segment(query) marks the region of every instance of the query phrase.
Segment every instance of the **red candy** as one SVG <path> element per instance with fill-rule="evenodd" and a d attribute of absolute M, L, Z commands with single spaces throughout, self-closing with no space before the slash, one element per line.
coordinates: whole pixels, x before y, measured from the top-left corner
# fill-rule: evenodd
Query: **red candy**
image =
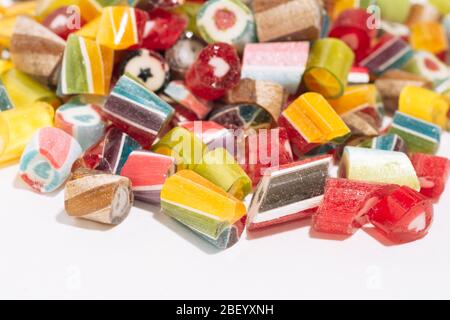
<path fill-rule="evenodd" d="M 66 40 L 69 35 L 74 32 L 78 31 L 86 22 L 81 16 L 77 10 L 72 7 L 60 7 L 48 15 L 44 20 L 42 24 L 52 31 L 60 37 Z"/>
<path fill-rule="evenodd" d="M 398 186 L 392 190 L 377 203 L 373 206 L 368 214 L 369 220 L 376 228 L 380 230 L 391 240 L 399 243 L 417 240 L 423 237 L 427 234 L 433 218 L 433 209 L 431 201 L 411 188 L 403 186 Z"/>
<path fill-rule="evenodd" d="M 415 153 L 411 157 L 411 161 L 415 169 L 420 182 L 421 188 L 420 193 L 427 197 L 437 201 L 444 191 L 447 178 L 448 178 L 450 166 L 450 162 L 447 158 L 426 154 Z"/>
<path fill-rule="evenodd" d="M 208 100 L 215 100 L 225 95 L 226 91 L 232 88 L 239 82 L 241 65 L 236 51 L 232 46 L 225 43 L 217 43 L 209 45 L 202 50 L 194 63 L 189 69 L 186 74 L 186 84 L 193 93 L 199 97 Z"/>

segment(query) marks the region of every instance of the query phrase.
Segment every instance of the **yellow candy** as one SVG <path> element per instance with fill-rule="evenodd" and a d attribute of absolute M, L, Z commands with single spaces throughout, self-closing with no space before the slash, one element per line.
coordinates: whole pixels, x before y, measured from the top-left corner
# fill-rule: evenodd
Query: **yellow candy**
<path fill-rule="evenodd" d="M 375 107 L 377 104 L 377 90 L 375 85 L 356 85 L 347 87 L 345 91 L 343 96 L 337 99 L 329 99 L 328 101 L 330 104 L 339 115 L 342 115 L 355 109 L 361 108 L 369 106 Z"/>
<path fill-rule="evenodd" d="M 13 17 L 8 17 L 0 19 L 0 46 L 8 48 L 10 47 L 10 44 L 14 26 L 16 21 L 16 16 L 11 16 Z"/>
<path fill-rule="evenodd" d="M 13 68 L 13 65 L 11 61 L 7 60 L 0 60 L 0 75 L 9 70 Z"/>
<path fill-rule="evenodd" d="M 55 10 L 61 7 L 74 5 L 78 5 L 79 1 L 77 0 L 38 0 L 36 6 L 35 13 L 38 19 L 42 20 L 44 18 Z"/>
<path fill-rule="evenodd" d="M 81 29 L 74 33 L 75 34 L 79 36 L 93 40 L 95 40 L 97 36 L 98 31 L 101 19 L 99 16 L 88 23 L 84 25 Z"/>
<path fill-rule="evenodd" d="M 449 109 L 449 105 L 445 98 L 438 94 L 428 89 L 410 86 L 406 86 L 401 92 L 399 102 L 399 111 L 420 119 L 436 124 L 442 128 L 446 128 L 447 122 L 447 114 Z"/>
<path fill-rule="evenodd" d="M 21 2 L 17 3 L 17 2 L 8 7 L 2 8 L 1 15 L 2 18 L 9 17 L 13 17 L 19 15 L 27 14 L 28 15 L 33 15 L 36 9 L 36 1 L 28 1 L 24 2 Z"/>
<path fill-rule="evenodd" d="M 8 92 L 14 106 L 20 108 L 29 106 L 37 101 L 43 101 L 48 103 L 55 107 L 59 106 L 61 102 L 54 92 L 49 89 L 19 70 L 13 68 L 1 74 L 0 78 Z"/>
<path fill-rule="evenodd" d="M 44 127 L 53 126 L 54 108 L 50 105 L 43 102 L 37 102 L 32 105 L 24 108 L 17 108 L 1 112 L 0 113 L 0 166 L 19 159 L 24 149 L 36 130 Z"/>
<path fill-rule="evenodd" d="M 436 54 L 442 53 L 448 49 L 448 42 L 445 30 L 441 24 L 437 22 L 419 22 L 421 23 L 414 24 L 411 28 L 411 34 L 410 41 L 413 49 L 418 50 L 424 50 Z"/>

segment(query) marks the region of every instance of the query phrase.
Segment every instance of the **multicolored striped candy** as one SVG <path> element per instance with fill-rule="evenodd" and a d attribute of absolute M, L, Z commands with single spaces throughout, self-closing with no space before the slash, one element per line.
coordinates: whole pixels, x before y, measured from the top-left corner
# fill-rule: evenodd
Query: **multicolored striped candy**
<path fill-rule="evenodd" d="M 368 148 L 375 149 L 390 151 L 396 151 L 400 152 L 407 153 L 407 149 L 406 145 L 404 141 L 401 137 L 396 134 L 388 134 L 376 137 L 365 140 L 358 145 L 358 147 Z"/>
<path fill-rule="evenodd" d="M 175 159 L 167 156 L 144 150 L 135 150 L 129 155 L 119 175 L 129 178 L 131 182 L 134 195 L 137 200 L 139 200 L 150 203 L 160 203 L 160 193 L 165 180 L 175 172 Z"/>
<path fill-rule="evenodd" d="M 106 124 L 103 120 L 101 116 L 97 111 L 101 107 L 86 102 L 80 97 L 75 97 L 57 109 L 55 116 L 55 127 L 63 130 L 72 136 L 77 140 L 84 151 L 86 150 L 99 141 L 104 136 Z"/>
<path fill-rule="evenodd" d="M 118 81 L 108 97 L 102 109 L 106 117 L 122 130 L 138 141 L 144 148 L 150 148 L 154 141 L 169 122 L 174 112 L 173 108 L 152 92 L 139 81 L 125 74 Z"/>
<path fill-rule="evenodd" d="M 182 81 L 171 81 L 164 90 L 164 93 L 177 102 L 183 106 L 196 114 L 199 119 L 204 119 L 211 110 L 212 106 L 205 100 L 196 97 L 188 88 Z"/>
<path fill-rule="evenodd" d="M 247 222 L 247 227 L 249 231 L 299 219 L 310 216 L 322 201 L 323 197 L 325 182 L 328 176 L 328 172 L 332 157 L 328 156 L 322 156 L 288 164 L 275 168 L 270 168 L 266 170 L 254 194 L 250 205 Z"/>
<path fill-rule="evenodd" d="M 244 204 L 215 185 L 211 182 L 194 172 L 189 170 L 182 170 L 168 178 L 163 186 L 161 193 L 161 207 L 166 214 L 183 224 L 210 239 L 212 243 L 217 243 L 219 238 L 224 231 L 243 218 L 246 214 L 246 209 Z"/>
<path fill-rule="evenodd" d="M 432 154 L 436 153 L 440 143 L 441 132 L 441 128 L 433 124 L 397 111 L 394 116 L 392 123 L 388 131 L 390 133 L 399 135 L 405 142 L 409 152 L 419 152 Z"/>
<path fill-rule="evenodd" d="M 68 134 L 61 130 L 56 128 L 47 127 L 37 131 L 27 146 L 20 161 L 19 174 L 23 181 L 36 191 L 44 193 L 51 192 L 57 189 L 66 181 L 70 174 L 72 166 L 78 158 L 82 154 L 82 150 L 78 142 Z"/>

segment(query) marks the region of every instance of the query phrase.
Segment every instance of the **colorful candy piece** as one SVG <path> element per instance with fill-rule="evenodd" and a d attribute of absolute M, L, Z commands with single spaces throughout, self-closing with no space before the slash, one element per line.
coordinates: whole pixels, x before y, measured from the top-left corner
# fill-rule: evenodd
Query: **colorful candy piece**
<path fill-rule="evenodd" d="M 133 151 L 141 148 L 139 143 L 126 134 L 114 127 L 111 127 L 100 141 L 85 152 L 83 156 L 83 165 L 88 168 L 106 172 L 113 174 L 119 174 L 121 171 L 129 156 Z"/>
<path fill-rule="evenodd" d="M 164 93 L 181 105 L 195 113 L 199 119 L 204 119 L 211 110 L 212 106 L 208 102 L 193 95 L 187 87 L 182 81 L 171 81 L 164 90 Z"/>
<path fill-rule="evenodd" d="M 78 31 L 74 32 L 74 34 L 84 38 L 87 38 L 92 40 L 96 40 L 97 33 L 100 25 L 101 20 L 100 16 L 92 20 L 87 23 L 82 27 Z"/>
<path fill-rule="evenodd" d="M 362 226 L 368 221 L 366 215 L 382 196 L 388 190 L 393 187 L 389 185 L 382 185 L 344 179 L 328 178 L 325 185 L 325 189 L 322 203 L 313 217 L 313 229 L 319 232 L 346 235 L 352 235 Z"/>
<path fill-rule="evenodd" d="M 0 112 L 3 111 L 8 110 L 13 108 L 13 104 L 9 95 L 4 85 L 0 78 Z"/>
<path fill-rule="evenodd" d="M 184 122 L 195 121 L 199 120 L 195 113 L 181 105 L 179 104 L 173 103 L 171 104 L 174 110 L 174 113 L 170 123 L 171 127 L 175 127 L 179 125 Z"/>
<path fill-rule="evenodd" d="M 133 78 L 125 74 L 119 80 L 108 97 L 102 109 L 106 117 L 110 120 L 119 128 L 135 139 L 145 148 L 150 148 L 154 141 L 170 120 L 174 111 L 172 107 L 162 100 L 141 83 Z"/>
<path fill-rule="evenodd" d="M 262 80 L 274 82 L 283 86 L 289 93 L 294 94 L 297 92 L 308 59 L 309 49 L 309 42 L 279 42 L 277 43 L 253 43 L 246 44 L 243 57 L 241 78 L 249 78 L 255 80 Z"/>
<path fill-rule="evenodd" d="M 369 22 L 374 17 L 367 11 L 360 8 L 352 8 L 354 9 L 349 9 L 342 12 L 334 23 L 329 33 L 329 37 L 341 39 L 343 41 L 355 52 L 355 60 L 357 63 L 367 56 L 368 51 L 370 48 L 372 40 L 376 37 L 377 32 L 377 28 L 372 28 Z"/>
<path fill-rule="evenodd" d="M 105 224 L 116 225 L 122 222 L 128 215 L 133 203 L 133 194 L 131 190 L 131 182 L 128 178 L 97 171 L 89 170 L 82 168 L 74 172 L 70 180 L 66 185 L 65 192 L 65 209 L 68 215 L 74 217 L 93 221 Z"/>
<path fill-rule="evenodd" d="M 183 170 L 168 178 L 163 186 L 161 193 L 161 207 L 166 214 L 199 233 L 213 240 L 217 240 L 220 236 L 222 232 L 243 218 L 246 213 L 246 209 L 243 203 L 210 182 L 193 171 L 187 170 Z"/>
<path fill-rule="evenodd" d="M 385 34 L 379 39 L 377 44 L 371 49 L 367 57 L 360 62 L 360 65 L 369 69 L 374 74 L 378 76 L 391 69 L 398 69 L 403 67 L 413 56 L 413 52 L 410 46 L 401 38 L 397 36 L 393 36 L 389 34 Z"/>
<path fill-rule="evenodd" d="M 224 148 L 228 150 L 231 154 L 236 154 L 236 138 L 232 131 L 213 121 L 187 121 L 179 124 L 180 127 L 184 128 L 193 133 L 208 147 L 208 150 L 213 150 L 217 148 Z"/>
<path fill-rule="evenodd" d="M 90 21 L 94 20 L 96 18 L 100 18 L 103 10 L 105 7 L 110 6 L 116 5 L 120 0 L 78 0 L 79 2 L 80 11 L 82 15 L 85 20 Z"/>
<path fill-rule="evenodd" d="M 447 114 L 449 110 L 449 104 L 443 97 L 430 90 L 410 86 L 406 86 L 402 91 L 400 95 L 399 106 L 399 111 L 412 116 L 435 124 L 445 129 L 447 122 Z"/>
<path fill-rule="evenodd" d="M 80 97 L 77 97 L 72 99 L 57 109 L 55 116 L 55 127 L 61 129 L 76 139 L 84 151 L 86 150 L 99 141 L 104 136 L 106 125 L 101 116 L 97 111 L 100 107 L 94 105 L 86 102 Z"/>
<path fill-rule="evenodd" d="M 417 240 L 425 236 L 430 228 L 433 218 L 433 209 L 431 201 L 427 199 L 418 192 L 407 187 L 403 186 L 394 188 L 371 208 L 368 214 L 369 221 L 379 230 L 380 230 L 391 240 L 399 243 Z"/>
<path fill-rule="evenodd" d="M 407 147 L 405 141 L 401 137 L 396 134 L 389 134 L 383 135 L 365 140 L 356 146 L 360 147 L 390 151 L 396 151 L 400 152 L 407 153 Z"/>
<path fill-rule="evenodd" d="M 353 66 L 350 71 L 348 77 L 348 83 L 349 85 L 362 84 L 368 84 L 370 81 L 369 69 L 362 67 L 357 67 Z"/>
<path fill-rule="evenodd" d="M 429 52 L 423 51 L 415 51 L 414 55 L 410 61 L 404 66 L 404 70 L 408 71 L 412 73 L 423 77 L 431 81 L 435 84 L 439 83 L 450 78 L 450 72 L 447 65 L 441 61 L 433 54 Z"/>
<path fill-rule="evenodd" d="M 150 91 L 156 92 L 163 88 L 168 83 L 169 77 L 169 67 L 164 58 L 158 53 L 144 49 L 137 50 L 130 51 L 126 58 L 125 57 L 120 68 L 120 75 L 127 73 L 127 74 L 142 81 Z"/>
<path fill-rule="evenodd" d="M 432 154 L 436 153 L 440 143 L 441 128 L 433 124 L 397 111 L 394 116 L 391 126 L 388 131 L 388 133 L 396 134 L 402 137 L 406 144 L 409 152 L 419 152 Z"/>
<path fill-rule="evenodd" d="M 383 118 L 383 106 L 379 95 L 375 85 L 358 85 L 347 87 L 344 93 L 340 98 L 328 100 L 330 104 L 351 130 L 354 135 L 374 136 L 379 134 Z"/>
<path fill-rule="evenodd" d="M 185 2 L 185 0 L 127 0 L 127 2 L 131 5 L 142 7 L 146 9 L 158 9 L 156 8 L 170 9 L 183 5 Z"/>
<path fill-rule="evenodd" d="M 413 166 L 407 155 L 401 152 L 389 151 L 346 146 L 344 150 L 339 169 L 339 176 L 350 180 L 363 181 L 379 183 L 404 185 L 416 190 L 420 190 L 420 186 L 419 181 Z"/>
<path fill-rule="evenodd" d="M 203 39 L 209 43 L 222 42 L 234 45 L 239 49 L 242 49 L 246 43 L 256 42 L 256 34 L 254 17 L 250 9 L 239 0 L 212 0 L 206 2 L 200 9 L 197 16 L 197 27 Z"/>
<path fill-rule="evenodd" d="M 319 39 L 314 43 L 306 68 L 303 79 L 305 86 L 311 91 L 317 92 L 321 94 L 326 98 L 337 98 L 342 95 L 347 84 L 348 75 L 353 64 L 354 60 L 354 53 L 344 42 L 338 39 L 331 38 Z"/>
<path fill-rule="evenodd" d="M 410 27 L 418 23 L 425 22 L 439 21 L 440 17 L 439 11 L 432 5 L 428 3 L 416 3 L 412 4 L 406 24 Z"/>
<path fill-rule="evenodd" d="M 385 110 L 394 113 L 398 108 L 398 104 L 400 95 L 403 89 L 407 86 L 411 86 L 424 88 L 431 89 L 433 84 L 425 78 L 411 73 L 400 70 L 390 70 L 385 73 L 376 80 L 375 84 L 381 96 Z"/>
<path fill-rule="evenodd" d="M 436 54 L 440 54 L 448 49 L 448 42 L 444 27 L 438 22 L 422 22 L 414 24 L 411 28 L 411 32 L 410 43 L 414 50 L 424 50 Z"/>
<path fill-rule="evenodd" d="M 246 215 L 239 220 L 235 222 L 235 223 L 224 228 L 224 229 L 220 234 L 217 239 L 211 238 L 199 232 L 194 229 L 188 228 L 202 238 L 204 239 L 219 249 L 223 250 L 229 248 L 238 242 L 245 228 Z"/>
<path fill-rule="evenodd" d="M 202 162 L 194 167 L 194 171 L 236 198 L 242 201 L 252 190 L 252 182 L 240 165 L 235 160 L 233 156 L 224 148 L 217 148 L 204 154 L 203 157 Z"/>
<path fill-rule="evenodd" d="M 24 16 L 19 16 L 14 27 L 11 42 L 10 52 L 12 61 L 17 69 L 31 75 L 42 79 L 49 84 L 56 84 L 56 78 L 54 75 L 61 60 L 64 52 L 65 42 L 57 35 L 31 18 Z"/>
<path fill-rule="evenodd" d="M 328 172 L 330 164 L 332 158 L 328 156 L 315 158 L 292 163 L 275 168 L 266 170 L 261 181 L 258 185 L 251 202 L 248 214 L 247 225 L 247 230 L 254 230 L 295 220 L 310 216 L 322 201 L 323 197 L 325 182 L 328 176 Z"/>
<path fill-rule="evenodd" d="M 256 23 L 258 38 L 260 42 L 283 41 L 314 40 L 318 39 L 321 33 L 321 22 L 322 14 L 321 7 L 318 1 L 314 0 L 274 0 L 270 1 L 264 0 L 253 0 L 252 5 Z"/>
<path fill-rule="evenodd" d="M 160 193 L 163 185 L 166 179 L 175 172 L 175 160 L 174 158 L 143 150 L 135 150 L 130 154 L 121 171 L 120 175 L 130 179 L 134 196 L 138 200 L 150 203 L 160 203 Z"/>
<path fill-rule="evenodd" d="M 237 86 L 227 92 L 226 101 L 231 104 L 255 104 L 260 106 L 271 114 L 275 122 L 277 122 L 282 109 L 286 103 L 288 94 L 287 93 L 280 84 L 262 80 L 255 80 L 244 78 L 239 81 Z"/>
<path fill-rule="evenodd" d="M 34 6 L 35 12 L 31 13 L 30 11 L 29 15 L 35 14 L 39 19 L 43 19 L 55 10 L 61 7 L 65 6 L 69 6 L 74 4 L 74 0 L 48 0 L 44 1 L 36 1 Z M 30 4 L 32 3 L 31 1 Z"/>
<path fill-rule="evenodd" d="M 394 22 L 403 23 L 407 18 L 409 14 L 411 5 L 409 0 L 390 1 L 388 0 L 376 0 L 376 4 L 379 8 L 381 15 L 382 19 Z"/>
<path fill-rule="evenodd" d="M 198 30 L 197 25 L 197 21 L 196 23 L 198 12 L 199 12 L 202 5 L 202 3 L 190 1 L 186 1 L 185 3 L 171 10 L 173 12 L 180 15 L 186 16 L 188 19 L 188 23 L 187 30 L 193 32 L 195 35 L 200 37 L 200 33 Z"/>
<path fill-rule="evenodd" d="M 146 21 L 149 19 L 148 14 L 144 11 L 130 7 L 120 6 L 110 6 L 112 7 L 107 7 L 102 10 L 101 19 L 97 35 L 97 41 L 99 44 L 115 50 L 126 49 L 132 46 L 141 44 L 143 39 L 144 29 Z"/>
<path fill-rule="evenodd" d="M 210 100 L 215 100 L 225 95 L 226 91 L 230 89 L 238 83 L 240 74 L 240 60 L 234 48 L 226 43 L 215 43 L 207 46 L 201 51 L 197 59 L 187 72 L 185 81 L 192 93 L 203 99 Z"/>
<path fill-rule="evenodd" d="M 208 118 L 210 121 L 214 121 L 229 129 L 241 129 L 245 131 L 253 129 L 259 129 L 270 128 L 273 122 L 273 118 L 269 112 L 257 105 L 253 104 L 240 104 L 238 105 L 226 105 L 214 108 Z"/>
<path fill-rule="evenodd" d="M 51 192 L 60 187 L 69 177 L 72 166 L 82 153 L 82 149 L 76 140 L 62 130 L 55 128 L 48 127 L 40 129 L 35 133 L 25 149 L 20 161 L 19 175 L 23 181 L 36 191 L 44 193 Z"/>
<path fill-rule="evenodd" d="M 110 49 L 98 45 L 95 41 L 71 34 L 68 38 L 62 64 L 60 90 L 62 94 L 88 94 L 105 95 L 109 90 L 113 61 L 113 53 Z"/>
<path fill-rule="evenodd" d="M 43 20 L 42 24 L 57 35 L 63 39 L 66 40 L 70 34 L 79 30 L 86 22 L 81 16 L 79 8 L 75 6 L 66 6 L 58 8 L 51 13 Z"/>
<path fill-rule="evenodd" d="M 10 110 L 0 112 L 0 165 L 2 165 L 12 161 L 18 160 L 22 154 L 28 142 L 29 142 L 36 130 L 53 125 L 54 110 L 52 106 L 43 102 L 37 102 L 30 106 L 23 108 L 14 108 Z"/>
<path fill-rule="evenodd" d="M 290 142 L 294 152 L 301 155 L 311 150 L 319 145 L 332 141 L 338 143 L 345 141 L 350 134 L 350 130 L 336 112 L 324 98 L 324 97 L 317 93 L 310 92 L 304 94 L 297 99 L 282 112 L 279 121 L 279 125 L 287 129 Z"/>
<path fill-rule="evenodd" d="M 419 153 L 411 154 L 411 161 L 419 178 L 421 187 L 420 192 L 427 197 L 437 201 L 441 196 L 444 191 L 446 182 L 447 181 L 450 169 L 450 163 L 449 159 L 442 157 Z"/>

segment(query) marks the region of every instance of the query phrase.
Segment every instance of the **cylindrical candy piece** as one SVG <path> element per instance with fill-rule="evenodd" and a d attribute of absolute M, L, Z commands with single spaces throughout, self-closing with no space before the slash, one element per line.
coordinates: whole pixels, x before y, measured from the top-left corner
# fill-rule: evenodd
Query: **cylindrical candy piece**
<path fill-rule="evenodd" d="M 205 46 L 203 41 L 193 35 L 192 32 L 186 32 L 185 36 L 179 39 L 175 44 L 175 45 L 165 52 L 165 59 L 169 65 L 172 77 L 178 79 L 183 78 L 190 66 L 194 63 L 198 56 L 201 51 Z"/>
<path fill-rule="evenodd" d="M 254 18 L 250 9 L 239 0 L 212 0 L 206 2 L 201 8 L 197 16 L 197 27 L 203 39 L 209 43 L 222 42 L 234 45 L 241 50 L 246 43 L 256 42 L 256 34 Z"/>
<path fill-rule="evenodd" d="M 201 51 L 197 59 L 187 72 L 186 77 L 186 84 L 195 95 L 207 100 L 214 100 L 224 96 L 226 92 L 237 84 L 240 78 L 240 60 L 235 49 L 232 46 L 225 43 L 215 43 L 207 46 Z"/>
<path fill-rule="evenodd" d="M 127 160 L 120 173 L 120 175 L 130 179 L 135 199 L 150 203 L 154 203 L 156 204 L 160 202 L 160 193 L 165 180 L 175 172 L 175 158 L 170 157 L 144 150 L 135 150 L 129 155 Z"/>
<path fill-rule="evenodd" d="M 38 130 L 34 135 L 24 151 L 21 158 L 19 170 L 19 174 L 23 181 L 36 191 L 44 193 L 51 192 L 60 187 L 70 176 L 72 166 L 77 159 L 81 156 L 82 150 L 78 142 L 71 136 L 65 132 L 57 128 L 46 127 Z"/>
<path fill-rule="evenodd" d="M 55 116 L 55 127 L 63 130 L 72 136 L 77 140 L 84 151 L 86 150 L 99 141 L 104 136 L 106 125 L 98 111 L 100 107 L 83 101 L 82 97 L 77 97 L 72 99 L 57 109 Z"/>
<path fill-rule="evenodd" d="M 97 171 L 80 168 L 74 172 L 70 180 L 66 185 L 65 192 L 65 209 L 68 215 L 74 217 L 93 221 L 105 224 L 116 225 L 122 222 L 128 215 L 133 203 L 133 194 L 131 188 L 131 183 L 128 178 Z"/>
<path fill-rule="evenodd" d="M 326 38 L 315 41 L 306 68 L 303 80 L 308 90 L 320 93 L 326 98 L 336 98 L 342 95 L 347 84 L 348 75 L 353 64 L 354 60 L 354 53 L 344 42 L 338 39 L 330 38 Z"/>
<path fill-rule="evenodd" d="M 409 14 L 411 3 L 410 5 L 410 0 L 398 0 L 394 1 L 390 0 L 376 0 L 376 4 L 379 8 L 381 15 L 382 19 L 393 22 L 403 23 L 407 18 Z"/>
<path fill-rule="evenodd" d="M 407 155 L 401 152 L 390 151 L 353 147 L 346 146 L 344 150 L 339 169 L 339 176 L 352 180 L 403 185 L 408 186 L 418 191 L 420 190 L 420 186 L 419 181 L 413 166 Z"/>
<path fill-rule="evenodd" d="M 52 106 L 43 102 L 38 102 L 26 108 L 16 108 L 6 111 L 0 112 L 0 165 L 19 159 L 28 142 L 29 142 L 36 130 L 53 125 L 54 111 Z"/>
<path fill-rule="evenodd" d="M 446 33 L 444 27 L 438 22 L 419 22 L 421 23 L 414 24 L 411 28 L 411 35 L 410 39 L 411 45 L 414 50 L 424 50 L 430 52 L 434 54 L 440 54 L 448 49 L 448 42 Z"/>

